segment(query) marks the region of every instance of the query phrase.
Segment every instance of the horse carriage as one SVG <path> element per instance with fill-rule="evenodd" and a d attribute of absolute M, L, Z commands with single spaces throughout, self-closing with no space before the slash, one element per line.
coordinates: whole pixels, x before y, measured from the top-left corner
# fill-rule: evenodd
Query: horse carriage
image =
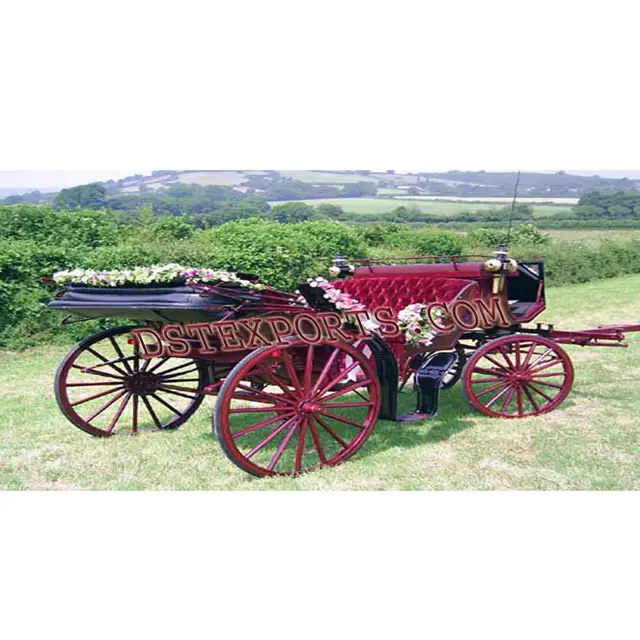
<path fill-rule="evenodd" d="M 80 318 L 130 318 L 135 324 L 109 329 L 81 341 L 61 362 L 55 378 L 55 394 L 62 413 L 77 427 L 94 436 L 107 437 L 119 432 L 137 433 L 145 429 L 164 430 L 179 428 L 197 411 L 206 396 L 216 396 L 212 428 L 226 455 L 241 469 L 257 476 L 294 475 L 346 461 L 364 445 L 379 419 L 403 422 L 428 419 L 437 413 L 441 392 L 460 382 L 468 402 L 486 416 L 511 419 L 541 415 L 558 407 L 571 391 L 575 370 L 562 344 L 586 346 L 626 346 L 624 332 L 640 330 L 640 324 L 563 332 L 550 325 L 527 326 L 546 309 L 543 262 L 515 262 L 502 247 L 493 257 L 455 256 L 398 260 L 392 265 L 373 260 L 350 262 L 339 256 L 331 270 L 334 281 L 312 280 L 294 294 L 259 285 L 256 277 L 241 275 L 231 280 L 203 283 L 182 280 L 161 285 L 101 287 L 69 283 L 48 306 Z M 429 306 L 431 330 L 427 339 L 413 340 L 397 325 L 403 310 L 415 305 Z M 418 399 L 415 412 L 398 416 L 398 393 L 412 378 Z"/>

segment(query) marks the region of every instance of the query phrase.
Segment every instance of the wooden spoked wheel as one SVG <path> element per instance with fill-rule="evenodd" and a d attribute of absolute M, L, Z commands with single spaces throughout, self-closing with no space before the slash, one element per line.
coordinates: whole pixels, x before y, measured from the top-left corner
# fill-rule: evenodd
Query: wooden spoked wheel
<path fill-rule="evenodd" d="M 131 332 L 132 327 L 120 327 L 94 335 L 79 343 L 60 364 L 55 379 L 55 394 L 60 409 L 73 425 L 94 436 L 108 437 L 118 432 L 128 432 L 134 434 L 143 429 L 174 429 L 185 423 L 202 403 L 207 382 L 207 370 L 204 364 L 193 359 L 172 357 L 147 359 L 141 357 L 138 345 Z"/>
<path fill-rule="evenodd" d="M 226 379 L 217 400 L 214 418 L 214 431 L 227 455 L 238 467 L 256 476 L 295 475 L 325 466 L 334 466 L 348 459 L 362 447 L 374 428 L 380 409 L 380 387 L 375 368 L 363 351 L 343 343 L 326 343 L 310 345 L 298 339 L 293 339 L 285 345 L 262 348 L 245 357 Z"/>
<path fill-rule="evenodd" d="M 475 408 L 486 415 L 503 418 L 520 418 L 540 415 L 552 411 L 566 399 L 573 385 L 574 371 L 570 358 L 565 351 L 552 341 L 538 336 L 516 335 L 492 340 L 476 351 L 469 360 L 463 372 L 463 386 L 466 397 Z"/>

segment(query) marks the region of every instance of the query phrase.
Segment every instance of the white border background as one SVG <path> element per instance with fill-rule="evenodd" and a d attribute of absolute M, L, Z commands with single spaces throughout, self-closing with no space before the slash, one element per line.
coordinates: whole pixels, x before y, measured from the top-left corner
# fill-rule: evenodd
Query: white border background
<path fill-rule="evenodd" d="M 408 170 L 489 169 L 639 169 L 637 4 L 629 2 L 332 2 L 123 2 L 22 1 L 1 6 L 0 169 L 116 169 L 126 166 L 162 168 L 360 168 Z M 0 633 L 3 638 L 368 638 L 637 638 L 637 494 L 255 494 L 5 494 L 0 497 Z"/>

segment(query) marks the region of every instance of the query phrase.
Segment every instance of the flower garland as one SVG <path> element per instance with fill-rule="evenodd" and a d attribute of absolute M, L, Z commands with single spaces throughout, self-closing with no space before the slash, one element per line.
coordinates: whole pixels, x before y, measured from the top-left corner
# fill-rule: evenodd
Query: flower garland
<path fill-rule="evenodd" d="M 415 303 L 408 306 L 399 312 L 398 317 L 399 325 L 405 336 L 407 344 L 411 346 L 430 346 L 433 342 L 437 334 L 437 330 L 431 323 L 427 313 L 428 306 L 419 303 Z M 439 318 L 445 318 L 447 314 L 443 309 L 434 309 L 434 315 Z"/>
<path fill-rule="evenodd" d="M 366 307 L 355 299 L 344 293 L 335 287 L 326 279 L 321 277 L 307 279 L 309 284 L 313 288 L 320 288 L 325 292 L 323 297 L 327 300 L 335 305 L 338 310 L 343 311 L 365 311 Z"/>
<path fill-rule="evenodd" d="M 261 291 L 265 285 L 242 279 L 235 274 L 227 271 L 201 268 L 185 267 L 178 264 L 169 264 L 164 266 L 136 267 L 131 269 L 98 271 L 91 269 L 84 270 L 80 269 L 60 271 L 53 275 L 53 279 L 59 286 L 76 285 L 83 285 L 93 287 L 119 287 L 131 285 L 169 284 L 184 279 L 188 284 L 229 282 L 252 290 Z"/>

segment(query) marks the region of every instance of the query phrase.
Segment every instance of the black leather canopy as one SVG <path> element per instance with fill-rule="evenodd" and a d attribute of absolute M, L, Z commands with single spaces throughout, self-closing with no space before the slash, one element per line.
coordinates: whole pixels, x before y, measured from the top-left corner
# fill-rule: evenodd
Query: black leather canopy
<path fill-rule="evenodd" d="M 211 322 L 219 319 L 239 304 L 238 300 L 260 300 L 260 293 L 233 286 L 233 299 L 226 297 L 222 290 L 220 294 L 202 293 L 188 286 L 109 288 L 69 286 L 60 297 L 49 303 L 48 308 L 87 318 L 98 318 L 115 317 L 141 321 L 151 321 L 183 323 L 188 322 Z"/>

